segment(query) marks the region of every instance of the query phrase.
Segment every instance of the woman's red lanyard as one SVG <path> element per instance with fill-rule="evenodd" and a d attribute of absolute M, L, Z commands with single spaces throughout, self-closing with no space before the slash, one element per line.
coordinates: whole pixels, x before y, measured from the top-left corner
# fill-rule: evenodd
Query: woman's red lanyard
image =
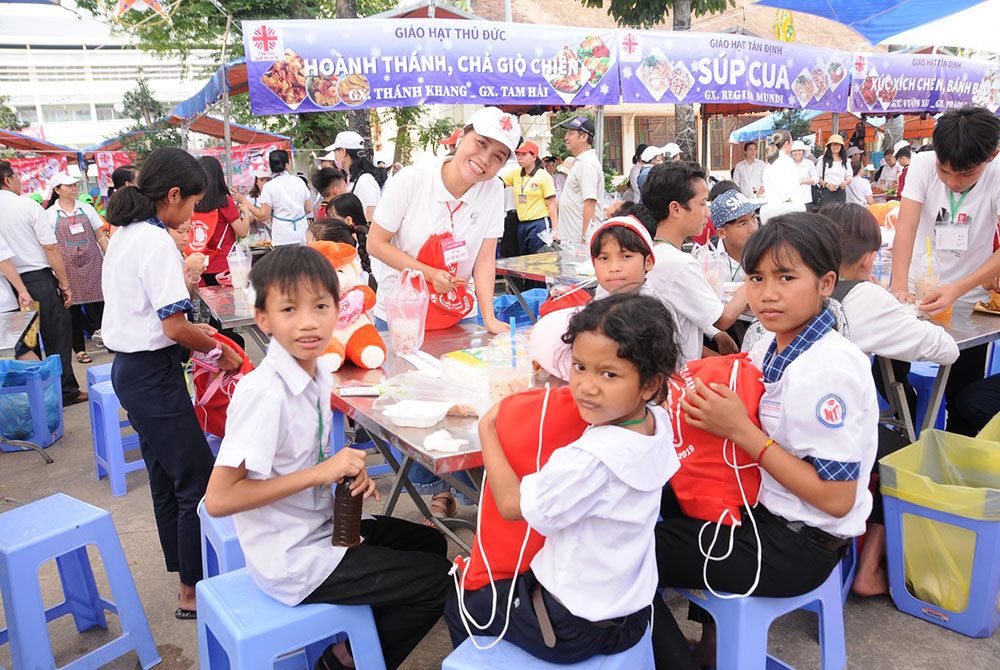
<path fill-rule="evenodd" d="M 455 230 L 454 217 L 462 207 L 465 203 L 459 200 L 457 205 L 453 210 L 449 203 L 446 202 L 445 205 L 449 215 L 450 224 L 451 228 L 451 232 L 453 239 L 455 236 Z"/>

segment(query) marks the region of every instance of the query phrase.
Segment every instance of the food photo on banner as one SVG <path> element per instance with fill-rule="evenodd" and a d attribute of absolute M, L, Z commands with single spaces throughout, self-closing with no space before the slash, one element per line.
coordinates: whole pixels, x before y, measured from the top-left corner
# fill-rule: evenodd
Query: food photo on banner
<path fill-rule="evenodd" d="M 13 170 L 19 176 L 22 186 L 22 195 L 37 193 L 47 198 L 51 192 L 50 179 L 57 173 L 67 171 L 68 162 L 66 156 L 50 157 L 21 158 L 8 160 Z"/>
<path fill-rule="evenodd" d="M 773 107 L 838 112 L 846 112 L 850 86 L 849 68 L 851 52 L 798 45 L 738 35 L 619 30 L 618 54 L 623 103 L 746 103 Z"/>
<path fill-rule="evenodd" d="M 362 107 L 411 106 L 436 103 L 584 105 L 617 103 L 620 99 L 615 30 L 452 20 L 419 21 L 376 19 L 244 21 L 243 29 L 252 114 L 258 115 L 339 110 Z"/>
<path fill-rule="evenodd" d="M 851 75 L 853 80 L 851 100 L 852 111 L 877 113 L 941 111 L 970 104 L 982 105 L 995 114 L 1000 106 L 1000 66 L 994 63 L 930 54 L 854 54 Z"/>

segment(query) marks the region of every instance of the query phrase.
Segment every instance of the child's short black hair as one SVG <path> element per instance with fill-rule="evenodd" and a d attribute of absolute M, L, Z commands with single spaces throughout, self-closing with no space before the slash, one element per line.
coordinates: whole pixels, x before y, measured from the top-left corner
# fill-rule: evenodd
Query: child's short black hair
<path fill-rule="evenodd" d="M 651 255 L 651 251 L 645 241 L 633 230 L 621 225 L 611 225 L 602 228 L 600 232 L 592 238 L 590 246 L 591 258 L 596 258 L 600 253 L 604 240 L 609 236 L 616 240 L 618 244 L 622 249 L 642 254 L 644 261 Z"/>
<path fill-rule="evenodd" d="M 951 170 L 958 172 L 969 170 L 992 160 L 1000 142 L 1000 119 L 985 108 L 977 105 L 967 105 L 960 108 L 948 110 L 937 120 L 933 133 L 933 142 L 938 162 L 942 164 L 948 164 Z"/>
<path fill-rule="evenodd" d="M 910 159 L 912 156 L 912 152 L 910 147 L 902 147 L 896 152 L 894 157 L 897 159 L 904 158 Z"/>
<path fill-rule="evenodd" d="M 880 228 L 874 216 L 866 207 L 853 203 L 836 203 L 822 207 L 820 214 L 826 217 L 833 223 L 835 231 L 840 240 L 841 260 L 842 265 L 850 265 L 856 263 L 866 254 L 876 251 L 880 248 L 882 241 Z"/>
<path fill-rule="evenodd" d="M 695 163 L 678 160 L 652 166 L 641 190 L 642 203 L 657 223 L 668 217 L 670 202 L 677 202 L 686 207 L 688 202 L 695 196 L 694 182 L 707 180 L 707 173 L 703 167 Z M 655 228 L 649 232 L 655 237 Z M 648 228 L 649 224 L 643 219 Z"/>
<path fill-rule="evenodd" d="M 757 273 L 763 257 L 768 253 L 776 264 L 788 266 L 788 252 L 794 251 L 818 278 L 832 271 L 838 276 L 841 260 L 840 243 L 833 223 L 823 215 L 804 212 L 792 212 L 772 218 L 754 234 L 750 236 L 744 249 L 742 265 L 748 275 Z"/>
<path fill-rule="evenodd" d="M 297 290 L 299 283 L 303 280 L 330 292 L 335 302 L 339 303 L 339 286 L 336 273 L 331 263 L 320 252 L 307 246 L 295 245 L 283 245 L 274 249 L 252 267 L 250 274 L 250 280 L 256 293 L 255 308 L 264 311 L 269 291 L 275 288 L 293 295 Z"/>
<path fill-rule="evenodd" d="M 325 197 L 327 190 L 334 184 L 341 181 L 346 182 L 347 178 L 343 171 L 337 168 L 325 167 L 313 173 L 311 180 L 312 186 L 320 195 Z"/>
<path fill-rule="evenodd" d="M 740 186 L 735 181 L 729 180 L 723 180 L 716 183 L 711 189 L 709 195 L 709 200 L 712 201 L 719 196 L 731 190 L 741 191 Z"/>
<path fill-rule="evenodd" d="M 676 372 L 680 359 L 680 348 L 677 343 L 675 320 L 664 304 L 658 298 L 634 293 L 618 293 L 590 302 L 570 319 L 568 330 L 561 338 L 565 344 L 572 345 L 577 337 L 584 332 L 599 332 L 618 344 L 617 356 L 634 364 L 638 370 L 641 384 L 645 385 L 660 376 L 660 384 L 650 402 L 660 404 L 666 399 L 669 379 Z"/>

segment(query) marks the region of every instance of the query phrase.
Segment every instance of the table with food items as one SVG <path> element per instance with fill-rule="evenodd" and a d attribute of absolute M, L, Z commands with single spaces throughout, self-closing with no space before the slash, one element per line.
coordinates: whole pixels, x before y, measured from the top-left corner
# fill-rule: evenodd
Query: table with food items
<path fill-rule="evenodd" d="M 511 280 L 517 278 L 548 283 L 552 285 L 570 287 L 581 284 L 592 289 L 596 286 L 596 281 L 594 267 L 587 250 L 581 246 L 574 248 L 563 248 L 559 250 L 528 255 L 497 259 L 496 264 L 496 274 L 503 277 L 509 289 L 534 323 L 536 310 L 531 308 L 522 293 L 517 283 Z"/>

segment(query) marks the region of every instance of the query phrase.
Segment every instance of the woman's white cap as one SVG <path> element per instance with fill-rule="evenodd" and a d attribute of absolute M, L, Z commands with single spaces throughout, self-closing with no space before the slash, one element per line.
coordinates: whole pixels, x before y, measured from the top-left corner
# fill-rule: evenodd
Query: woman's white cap
<path fill-rule="evenodd" d="M 504 145 L 513 154 L 520 144 L 522 139 L 519 121 L 514 115 L 504 112 L 496 107 L 486 107 L 472 114 L 467 123 L 472 126 L 474 131 L 480 135 L 497 141 Z"/>
<path fill-rule="evenodd" d="M 50 185 L 54 187 L 57 186 L 78 184 L 81 180 L 72 176 L 67 172 L 58 172 L 50 180 Z"/>
<path fill-rule="evenodd" d="M 325 148 L 326 151 L 331 152 L 337 149 L 356 150 L 361 150 L 364 146 L 364 141 L 361 135 L 352 131 L 343 131 L 337 134 L 334 143 Z"/>

